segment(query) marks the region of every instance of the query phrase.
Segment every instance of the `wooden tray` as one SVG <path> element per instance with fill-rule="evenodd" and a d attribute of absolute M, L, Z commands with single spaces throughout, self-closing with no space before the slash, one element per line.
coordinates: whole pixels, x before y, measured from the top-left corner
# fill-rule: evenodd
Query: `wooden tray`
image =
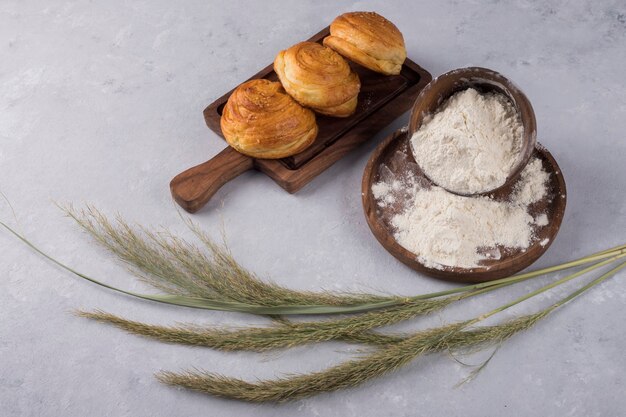
<path fill-rule="evenodd" d="M 530 206 L 529 213 L 534 217 L 540 213 L 547 213 L 549 224 L 535 230 L 536 237 L 525 251 L 500 247 L 501 258 L 497 260 L 483 260 L 481 266 L 473 269 L 450 267 L 442 269 L 429 268 L 418 261 L 418 256 L 401 246 L 394 238 L 394 229 L 391 223 L 391 218 L 405 208 L 402 200 L 383 207 L 379 206 L 371 191 L 371 186 L 380 180 L 384 168 L 386 175 L 398 176 L 410 170 L 422 181 L 430 183 L 415 163 L 409 144 L 407 132 L 399 130 L 388 137 L 375 149 L 366 166 L 362 183 L 362 200 L 368 225 L 377 239 L 392 255 L 412 269 L 437 278 L 459 282 L 483 282 L 509 276 L 531 265 L 546 251 L 557 235 L 563 218 L 566 204 L 566 189 L 564 179 L 560 169 L 551 154 L 539 144 L 535 149 L 534 155 L 542 160 L 544 170 L 550 173 L 547 196 Z M 495 199 L 504 200 L 513 190 L 509 189 L 501 189 L 490 195 Z M 547 243 L 541 244 L 544 239 L 549 239 Z"/>
<path fill-rule="evenodd" d="M 189 212 L 195 212 L 205 205 L 215 192 L 224 184 L 247 170 L 255 169 L 265 173 L 289 193 L 294 193 L 350 151 L 371 138 L 379 131 L 411 108 L 419 92 L 433 78 L 430 74 L 408 58 L 404 63 L 400 75 L 387 77 L 350 62 L 351 67 L 358 73 L 362 85 L 355 114 L 347 118 L 335 118 L 317 115 L 319 133 L 313 145 L 297 155 L 277 160 L 256 159 L 243 155 L 228 147 L 208 161 L 185 171 L 174 178 L 169 185 L 175 201 Z M 219 123 L 222 110 L 233 89 L 209 105 L 204 111 L 205 120 L 209 128 L 223 138 Z M 249 79 L 263 78 L 278 80 L 271 64 Z M 308 40 L 322 43 L 322 39 L 329 34 L 328 26 Z"/>

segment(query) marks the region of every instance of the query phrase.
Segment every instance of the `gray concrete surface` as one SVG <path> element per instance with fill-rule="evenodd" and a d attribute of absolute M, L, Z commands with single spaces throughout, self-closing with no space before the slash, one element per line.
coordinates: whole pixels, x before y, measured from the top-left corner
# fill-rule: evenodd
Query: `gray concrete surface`
<path fill-rule="evenodd" d="M 168 181 L 181 170 L 211 157 L 225 146 L 204 124 L 201 112 L 206 105 L 271 61 L 277 51 L 312 35 L 345 10 L 375 10 L 393 20 L 404 33 L 410 57 L 435 75 L 460 66 L 479 65 L 501 71 L 521 86 L 536 108 L 540 141 L 553 152 L 565 175 L 569 193 L 568 208 L 559 237 L 535 267 L 557 263 L 624 242 L 626 227 L 625 169 L 626 93 L 626 5 L 623 1 L 353 2 L 82 1 L 2 0 L 0 7 L 0 189 L 15 207 L 17 223 L 5 201 L 0 203 L 0 218 L 15 226 L 49 253 L 87 273 L 128 289 L 147 290 L 60 213 L 53 202 L 92 203 L 104 211 L 152 226 L 164 226 L 188 236 L 168 193 Z M 163 306 L 122 297 L 77 279 L 38 256 L 5 232 L 0 232 L 0 416 L 336 416 L 625 416 L 626 274 L 622 273 L 504 345 L 477 380 L 456 389 L 454 385 L 470 371 L 445 355 L 420 359 L 401 371 L 358 388 L 283 405 L 252 405 L 213 398 L 160 385 L 151 375 L 160 369 L 177 370 L 195 366 L 249 379 L 322 369 L 355 355 L 357 346 L 322 344 L 272 354 L 228 353 L 155 343 L 71 315 L 75 308 L 99 308 L 154 323 L 264 324 L 263 318 Z M 222 189 L 210 206 L 193 218 L 217 234 L 222 221 L 234 254 L 248 267 L 287 286 L 300 289 L 363 290 L 416 294 L 450 286 L 408 270 L 383 250 L 370 233 L 362 215 L 359 186 L 365 162 L 378 141 L 407 122 L 407 114 L 295 195 L 289 195 L 260 173 L 247 173 Z M 406 330 L 482 312 L 534 286 L 530 284 L 463 303 L 445 314 L 396 328 Z M 565 292 L 564 288 L 504 315 L 536 310 Z M 485 354 L 462 359 L 477 364 Z"/>

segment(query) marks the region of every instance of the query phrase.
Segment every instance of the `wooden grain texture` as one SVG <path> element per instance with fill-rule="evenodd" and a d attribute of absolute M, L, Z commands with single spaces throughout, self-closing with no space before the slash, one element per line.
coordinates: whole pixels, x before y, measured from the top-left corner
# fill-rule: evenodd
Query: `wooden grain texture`
<path fill-rule="evenodd" d="M 522 144 L 518 160 L 505 181 L 501 186 L 485 192 L 464 194 L 455 192 L 455 194 L 466 195 L 487 194 L 507 187 L 518 179 L 520 173 L 527 164 L 535 149 L 537 128 L 535 114 L 530 102 L 522 91 L 513 83 L 501 74 L 489 69 L 478 67 L 469 67 L 450 71 L 431 81 L 419 94 L 412 109 L 408 127 L 408 133 L 409 137 L 420 128 L 425 117 L 434 114 L 442 103 L 455 93 L 469 88 L 473 88 L 483 93 L 492 92 L 503 94 L 514 106 L 520 115 L 523 129 Z"/>
<path fill-rule="evenodd" d="M 238 152 L 231 147 L 227 147 L 212 159 L 189 169 L 175 176 L 170 183 L 170 188 L 172 195 L 175 200 L 182 208 L 191 213 L 196 212 L 205 205 L 216 191 L 227 182 L 244 172 L 254 167 L 254 161 L 250 158 Z"/>
<path fill-rule="evenodd" d="M 529 248 L 524 251 L 517 249 L 498 247 L 502 254 L 500 259 L 482 261 L 480 267 L 470 269 L 464 268 L 448 268 L 441 270 L 427 267 L 418 261 L 418 256 L 401 246 L 394 238 L 394 229 L 391 223 L 391 218 L 405 208 L 405 202 L 399 201 L 385 207 L 378 206 L 371 190 L 372 185 L 380 181 L 383 170 L 389 170 L 393 173 L 402 173 L 409 169 L 417 176 L 428 182 L 428 180 L 418 168 L 408 168 L 408 164 L 417 167 L 409 147 L 407 132 L 397 131 L 388 137 L 375 149 L 366 166 L 362 182 L 362 201 L 367 222 L 373 234 L 386 250 L 399 260 L 416 271 L 441 279 L 458 282 L 483 282 L 509 276 L 531 265 L 546 251 L 557 235 L 564 215 L 566 204 L 566 187 L 562 173 L 552 155 L 540 145 L 536 146 L 533 156 L 540 158 L 544 168 L 550 175 L 548 186 L 548 195 L 540 201 L 529 206 L 529 213 L 534 217 L 541 213 L 547 213 L 549 224 L 536 230 L 536 237 Z M 506 200 L 513 189 L 509 186 L 489 195 L 497 200 Z M 549 239 L 548 244 L 540 245 L 543 239 Z"/>
<path fill-rule="evenodd" d="M 371 138 L 378 132 L 410 109 L 420 91 L 432 78 L 430 74 L 408 58 L 404 63 L 400 76 L 384 76 L 350 62 L 351 67 L 359 74 L 362 86 L 355 114 L 347 118 L 335 118 L 317 115 L 319 133 L 313 145 L 297 155 L 277 160 L 254 159 L 247 157 L 252 168 L 266 174 L 289 193 L 294 193 L 303 187 L 346 154 Z M 179 191 L 181 181 L 172 181 L 170 188 L 175 199 L 186 211 L 190 208 L 197 212 L 225 182 L 211 177 L 211 173 L 203 169 L 203 181 L 185 182 L 185 190 Z M 208 127 L 223 138 L 220 126 L 221 112 L 233 89 L 209 105 L 204 111 L 204 117 Z M 250 78 L 266 78 L 272 80 L 278 80 L 271 64 Z M 230 180 L 243 171 L 225 173 L 223 169 L 214 172 L 213 176 L 221 175 Z M 329 33 L 329 29 L 325 28 L 308 40 L 319 42 Z M 210 167 L 217 166 L 208 162 L 199 166 Z M 210 190 L 200 188 L 213 184 Z M 239 167 L 238 163 L 231 166 Z"/>

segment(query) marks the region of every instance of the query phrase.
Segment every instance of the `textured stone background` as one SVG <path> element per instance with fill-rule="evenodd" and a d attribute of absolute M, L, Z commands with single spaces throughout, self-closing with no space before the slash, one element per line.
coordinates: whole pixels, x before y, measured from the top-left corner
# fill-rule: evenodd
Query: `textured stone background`
<path fill-rule="evenodd" d="M 106 212 L 151 225 L 162 225 L 188 236 L 168 193 L 168 182 L 178 171 L 212 157 L 225 145 L 205 127 L 201 112 L 206 105 L 271 61 L 276 52 L 317 32 L 339 14 L 351 10 L 375 10 L 393 20 L 404 33 L 410 57 L 435 75 L 460 66 L 479 65 L 502 71 L 522 87 L 536 108 L 540 139 L 555 155 L 566 177 L 569 194 L 567 213 L 558 239 L 536 266 L 546 266 L 624 242 L 626 227 L 625 169 L 626 93 L 626 4 L 622 1 L 359 2 L 87 1 L 1 0 L 0 5 L 0 189 L 16 208 L 17 224 L 7 204 L 0 202 L 0 218 L 16 226 L 41 247 L 78 269 L 125 288 L 147 290 L 63 216 L 52 202 L 92 203 Z M 445 355 L 419 360 L 403 370 L 359 388 L 284 405 L 252 406 L 161 386 L 151 375 L 159 369 L 177 370 L 195 366 L 247 378 L 321 369 L 354 355 L 356 346 L 325 344 L 264 355 L 227 353 L 155 343 L 70 315 L 74 308 L 97 308 L 156 323 L 190 322 L 218 324 L 265 323 L 261 318 L 169 307 L 133 300 L 85 283 L 40 258 L 5 232 L 0 233 L 0 416 L 137 416 L 141 415 L 302 416 L 464 415 L 620 416 L 625 414 L 626 276 L 624 272 L 503 346 L 478 379 L 458 389 L 453 386 L 470 371 Z M 407 123 L 407 114 L 295 195 L 289 195 L 261 174 L 249 172 L 223 188 L 207 209 L 193 218 L 216 233 L 222 221 L 234 253 L 245 265 L 294 289 L 377 290 L 411 294 L 449 287 L 405 268 L 378 245 L 365 224 L 360 201 L 360 178 L 368 156 L 380 138 Z M 484 311 L 532 287 L 528 285 L 467 302 L 442 315 L 398 328 L 404 330 Z M 532 311 L 549 302 L 549 296 L 511 312 Z M 484 355 L 462 359 L 477 364 Z"/>

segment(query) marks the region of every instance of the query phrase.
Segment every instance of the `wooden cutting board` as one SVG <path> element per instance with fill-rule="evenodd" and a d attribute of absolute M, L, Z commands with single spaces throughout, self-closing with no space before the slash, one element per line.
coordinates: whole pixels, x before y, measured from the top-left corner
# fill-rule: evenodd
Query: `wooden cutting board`
<path fill-rule="evenodd" d="M 319 128 L 318 136 L 312 146 L 300 153 L 290 157 L 274 160 L 252 158 L 239 153 L 229 146 L 206 162 L 191 168 L 176 176 L 170 183 L 170 190 L 175 201 L 185 210 L 192 213 L 203 207 L 221 186 L 244 172 L 254 169 L 265 173 L 289 193 L 294 193 L 310 182 L 314 178 L 353 149 L 370 139 L 378 132 L 411 108 L 417 95 L 432 78 L 431 74 L 409 59 L 404 62 L 400 75 L 394 76 L 387 76 L 379 74 L 353 63 L 349 63 L 358 74 L 362 85 L 355 114 L 347 118 L 335 118 L 316 115 Z M 204 111 L 204 118 L 209 128 L 223 138 L 220 126 L 220 121 L 222 110 L 234 88 L 209 105 Z M 276 81 L 277 77 L 271 64 L 249 79 L 265 78 Z M 330 33 L 327 27 L 309 39 L 309 41 L 320 42 Z"/>

